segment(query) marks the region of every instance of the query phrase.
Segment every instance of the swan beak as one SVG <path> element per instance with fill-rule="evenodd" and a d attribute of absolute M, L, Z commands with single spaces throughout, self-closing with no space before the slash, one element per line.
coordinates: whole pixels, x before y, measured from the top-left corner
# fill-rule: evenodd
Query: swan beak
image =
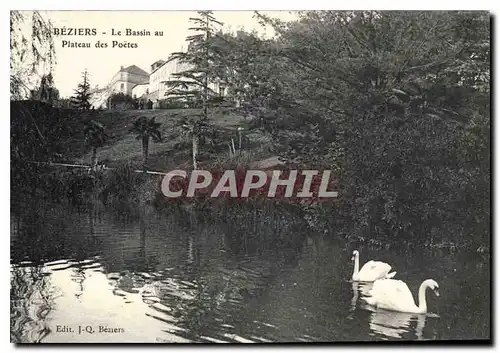
<path fill-rule="evenodd" d="M 435 295 L 438 297 L 439 297 L 439 292 L 436 288 L 436 290 L 434 290 Z"/>
<path fill-rule="evenodd" d="M 351 257 L 351 261 L 354 261 L 354 257 L 355 256 Z"/>

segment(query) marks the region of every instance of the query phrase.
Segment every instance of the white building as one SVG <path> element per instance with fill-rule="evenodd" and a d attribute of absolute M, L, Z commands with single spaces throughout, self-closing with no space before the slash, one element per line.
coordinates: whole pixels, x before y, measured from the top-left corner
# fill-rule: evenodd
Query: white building
<path fill-rule="evenodd" d="M 99 89 L 94 89 L 92 93 L 91 104 L 95 108 L 103 108 L 107 107 L 109 97 L 114 93 L 122 93 L 138 99 L 144 102 L 151 100 L 156 108 L 160 107 L 160 102 L 167 99 L 169 87 L 166 82 L 176 79 L 172 74 L 181 72 L 189 69 L 190 65 L 180 63 L 177 59 L 171 58 L 167 60 L 158 60 L 151 65 L 151 75 L 134 64 L 125 68 L 122 66 L 118 72 L 113 77 L 105 88 Z M 212 83 L 208 85 L 212 90 L 222 95 L 225 93 L 218 84 Z"/>
<path fill-rule="evenodd" d="M 132 96 L 135 100 L 135 98 L 140 98 L 149 94 L 149 88 L 150 86 L 149 81 L 148 83 L 140 84 L 137 85 L 132 88 Z"/>
<path fill-rule="evenodd" d="M 167 82 L 175 79 L 174 73 L 178 73 L 189 69 L 190 65 L 181 63 L 176 59 L 171 58 L 166 61 L 160 59 L 151 65 L 151 73 L 149 79 L 149 98 L 155 103 L 155 107 L 158 107 L 160 101 L 165 100 L 168 96 L 168 92 L 169 88 Z M 218 84 L 210 83 L 209 87 L 216 92 L 220 91 Z M 220 94 L 224 94 L 224 92 L 220 92 Z"/>
<path fill-rule="evenodd" d="M 135 86 L 145 84 L 149 82 L 149 74 L 145 71 L 135 65 L 132 65 L 126 68 L 122 66 L 120 70 L 113 77 L 110 82 L 108 86 L 112 93 L 123 93 L 132 96 L 132 91 Z"/>
<path fill-rule="evenodd" d="M 95 109 L 106 108 L 108 103 L 107 101 L 109 97 L 109 93 L 108 88 L 100 88 L 100 90 L 97 86 L 96 88 L 90 90 L 90 95 L 89 102 L 92 108 Z"/>
<path fill-rule="evenodd" d="M 175 59 L 170 59 L 166 61 L 162 60 L 157 61 L 151 65 L 151 72 L 149 80 L 149 98 L 155 103 L 162 100 L 166 99 L 166 93 L 168 89 L 166 82 L 174 79 L 173 73 L 181 72 L 189 68 L 188 66 L 180 63 Z"/>

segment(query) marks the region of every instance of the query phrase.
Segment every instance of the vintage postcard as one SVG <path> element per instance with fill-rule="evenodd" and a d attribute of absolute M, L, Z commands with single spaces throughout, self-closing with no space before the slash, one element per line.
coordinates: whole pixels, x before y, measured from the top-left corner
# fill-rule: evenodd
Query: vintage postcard
<path fill-rule="evenodd" d="M 10 338 L 13 343 L 313 343 L 470 340 L 491 344 L 491 203 L 490 13 L 481 11 L 10 11 L 10 146 L 11 178 L 10 245 Z"/>

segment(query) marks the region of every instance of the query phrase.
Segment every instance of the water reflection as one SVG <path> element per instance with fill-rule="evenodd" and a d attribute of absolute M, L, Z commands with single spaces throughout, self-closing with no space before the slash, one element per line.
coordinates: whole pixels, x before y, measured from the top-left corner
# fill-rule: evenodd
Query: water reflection
<path fill-rule="evenodd" d="M 390 260 L 403 276 L 418 279 L 425 277 L 444 278 L 440 282 L 446 302 L 438 303 L 445 316 L 439 319 L 382 311 L 369 311 L 361 299 L 371 288 L 371 283 L 352 283 L 348 281 L 352 270 L 345 244 L 339 244 L 327 237 L 309 237 L 298 232 L 273 243 L 264 239 L 272 238 L 271 230 L 263 231 L 266 237 L 261 237 L 260 230 L 249 228 L 248 233 L 231 231 L 235 226 L 158 213 L 145 209 L 136 214 L 111 214 L 98 209 L 69 210 L 59 206 L 37 206 L 13 215 L 11 263 L 11 341 L 16 342 L 291 342 L 453 338 L 469 334 L 475 337 L 486 337 L 489 333 L 489 317 L 482 314 L 488 303 L 485 296 L 489 273 L 488 265 L 479 266 L 476 258 L 441 255 L 395 256 Z M 460 287 L 460 291 L 446 292 L 446 288 Z M 92 327 L 93 333 L 86 332 L 86 327 Z M 370 257 L 370 249 L 362 249 Z"/>
<path fill-rule="evenodd" d="M 369 295 L 369 293 L 373 286 L 373 283 L 352 282 L 352 286 L 353 296 L 351 302 L 351 312 L 355 310 L 357 310 L 356 309 L 358 305 L 358 300 L 360 301 L 359 305 L 364 306 L 363 304 L 364 302 L 360 299 Z"/>
<path fill-rule="evenodd" d="M 398 339 L 423 340 L 423 332 L 427 318 L 426 316 L 438 318 L 439 316 L 435 314 L 418 314 L 404 313 L 375 308 L 367 304 L 361 298 L 369 296 L 369 292 L 373 287 L 373 283 L 366 283 L 352 282 L 352 286 L 353 296 L 351 302 L 351 306 L 349 318 L 353 318 L 356 310 L 361 309 L 365 310 L 371 313 L 369 319 L 369 327 L 372 333 L 377 335 L 384 339 Z"/>
<path fill-rule="evenodd" d="M 423 336 L 423 332 L 426 320 L 426 316 L 422 314 L 413 314 L 394 312 L 383 310 L 373 310 L 372 314 L 371 314 L 369 326 L 372 331 L 388 338 L 395 338 L 399 339 L 404 338 L 421 340 Z M 415 337 L 411 337 L 411 334 L 407 337 L 404 336 L 409 333 L 414 333 Z"/>
<path fill-rule="evenodd" d="M 54 307 L 54 301 L 55 293 L 52 292 L 53 288 L 50 283 L 50 279 L 40 268 L 34 267 L 21 267 L 16 266 L 11 268 L 11 341 L 22 343 L 40 343 L 51 331 L 47 321 L 47 317 Z"/>

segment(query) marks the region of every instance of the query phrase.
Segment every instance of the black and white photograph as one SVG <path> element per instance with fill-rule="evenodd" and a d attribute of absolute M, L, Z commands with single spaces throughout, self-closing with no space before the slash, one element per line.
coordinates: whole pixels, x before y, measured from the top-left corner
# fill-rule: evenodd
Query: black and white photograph
<path fill-rule="evenodd" d="M 257 344 L 312 343 L 455 342 L 492 343 L 492 286 L 491 45 L 493 17 L 489 10 L 274 10 L 169 10 L 10 10 L 10 342 L 14 344 L 119 343 Z"/>

